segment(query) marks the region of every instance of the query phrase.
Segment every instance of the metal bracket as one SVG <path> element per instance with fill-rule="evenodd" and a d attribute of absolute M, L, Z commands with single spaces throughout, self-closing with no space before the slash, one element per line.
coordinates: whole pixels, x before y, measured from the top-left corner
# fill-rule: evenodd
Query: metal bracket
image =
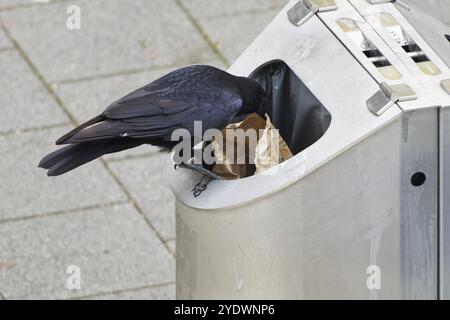
<path fill-rule="evenodd" d="M 334 0 L 300 0 L 300 1 L 289 10 L 288 9 L 287 15 L 290 22 L 296 26 L 300 26 L 302 25 L 318 12 L 323 12 L 336 10 L 337 8 Z"/>
<path fill-rule="evenodd" d="M 440 84 L 442 88 L 446 93 L 450 95 L 450 79 L 444 79 L 446 80 L 442 80 Z"/>
<path fill-rule="evenodd" d="M 396 3 L 400 6 L 409 11 L 410 11 L 411 8 L 406 4 L 403 2 L 399 0 L 367 0 L 370 4 L 374 5 L 378 4 L 391 3 Z"/>
<path fill-rule="evenodd" d="M 401 84 L 389 86 L 385 81 L 380 84 L 380 90 L 367 100 L 367 106 L 371 113 L 377 116 L 381 115 L 394 105 L 395 103 L 400 102 L 415 100 L 418 98 L 415 92 L 409 85 L 405 84 Z"/>

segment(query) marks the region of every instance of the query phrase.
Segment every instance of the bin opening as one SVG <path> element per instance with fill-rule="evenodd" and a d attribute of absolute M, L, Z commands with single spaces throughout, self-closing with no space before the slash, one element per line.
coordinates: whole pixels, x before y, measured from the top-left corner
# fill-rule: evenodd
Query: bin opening
<path fill-rule="evenodd" d="M 268 108 L 267 113 L 294 155 L 309 147 L 322 137 L 329 127 L 332 118 L 330 112 L 325 108 L 308 88 L 289 67 L 285 62 L 278 60 L 264 65 L 255 71 L 250 77 L 258 82 L 265 90 L 268 96 Z"/>

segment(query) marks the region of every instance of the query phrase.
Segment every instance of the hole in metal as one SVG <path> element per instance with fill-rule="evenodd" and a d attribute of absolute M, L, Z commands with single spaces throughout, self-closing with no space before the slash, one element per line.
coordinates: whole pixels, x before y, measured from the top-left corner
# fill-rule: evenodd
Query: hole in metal
<path fill-rule="evenodd" d="M 416 187 L 422 186 L 425 183 L 426 179 L 426 175 L 422 172 L 416 172 L 411 178 L 411 184 Z"/>

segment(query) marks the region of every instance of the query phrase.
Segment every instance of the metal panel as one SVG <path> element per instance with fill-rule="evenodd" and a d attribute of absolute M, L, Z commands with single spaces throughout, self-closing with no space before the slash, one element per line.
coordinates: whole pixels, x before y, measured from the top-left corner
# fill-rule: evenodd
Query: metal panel
<path fill-rule="evenodd" d="M 400 230 L 401 150 L 402 122 L 398 120 L 369 137 L 291 186 L 266 198 L 231 209 L 209 210 L 195 210 L 177 201 L 177 299 L 365 299 L 393 299 L 402 297 L 401 268 L 400 254 L 401 250 Z M 371 264 L 381 267 L 381 290 L 369 290 L 366 285 L 367 277 L 366 271 Z M 242 193 L 242 189 L 236 191 Z"/>
<path fill-rule="evenodd" d="M 407 20 L 428 43 L 446 64 L 450 67 L 450 43 L 445 37 L 446 34 L 450 34 L 450 25 L 445 25 L 428 14 L 440 15 L 444 16 L 446 12 L 446 18 L 450 20 L 450 1 L 443 1 L 439 5 L 431 6 L 424 5 L 418 2 L 425 2 L 422 0 L 416 1 L 409 1 L 411 8 L 408 10 L 396 4 L 396 6 L 400 12 L 404 15 Z"/>
<path fill-rule="evenodd" d="M 298 182 L 277 193 L 258 201 L 228 210 L 194 210 L 177 201 L 177 298 L 276 299 L 435 299 L 437 295 L 437 124 L 437 109 L 410 113 L 406 118 L 396 121 L 358 144 Z M 368 275 L 366 271 L 369 266 L 378 266 L 381 271 L 381 290 L 369 290 L 366 284 Z M 426 173 L 426 183 L 417 187 L 411 186 L 411 176 L 418 171 Z"/>
<path fill-rule="evenodd" d="M 442 299 L 450 300 L 450 164 L 450 108 L 441 109 L 440 118 L 440 187 L 441 185 L 440 194 L 440 294 Z"/>
<path fill-rule="evenodd" d="M 427 17 L 424 13 L 417 9 L 413 8 L 409 11 L 401 6 L 390 3 L 371 5 L 365 0 L 348 0 L 376 33 L 380 39 L 384 42 L 397 57 L 398 62 L 392 63 L 400 70 L 406 67 L 404 81 L 412 87 L 417 94 L 418 98 L 416 101 L 411 101 L 400 103 L 399 106 L 404 110 L 414 110 L 428 107 L 433 108 L 440 105 L 450 103 L 450 96 L 446 94 L 440 85 L 441 81 L 450 77 L 450 70 L 447 64 L 440 58 L 445 58 L 450 51 L 450 47 L 443 34 L 438 35 L 442 38 L 438 43 L 432 40 L 437 37 L 436 33 L 438 29 L 434 26 L 434 22 L 439 23 L 429 17 L 432 20 L 424 19 L 417 19 L 418 16 Z M 415 43 L 428 58 L 432 64 L 438 68 L 437 74 L 428 75 L 424 73 L 419 65 L 411 57 L 412 52 L 407 52 L 401 45 L 401 38 L 406 37 L 405 34 Z M 400 30 L 395 30 L 395 28 L 383 26 L 380 20 L 380 14 L 386 14 L 391 16 L 399 25 Z M 414 16 L 413 25 L 404 17 Z M 428 33 L 422 32 L 428 39 L 424 39 L 419 32 L 422 30 L 428 30 Z M 441 28 L 448 29 L 444 25 L 440 24 Z"/>
<path fill-rule="evenodd" d="M 401 178 L 401 249 L 402 299 L 436 299 L 438 295 L 438 206 L 439 181 L 438 177 L 439 151 L 439 108 L 406 113 L 403 119 L 403 132 Z M 414 174 L 423 174 L 426 179 L 422 185 L 414 186 L 413 181 Z"/>

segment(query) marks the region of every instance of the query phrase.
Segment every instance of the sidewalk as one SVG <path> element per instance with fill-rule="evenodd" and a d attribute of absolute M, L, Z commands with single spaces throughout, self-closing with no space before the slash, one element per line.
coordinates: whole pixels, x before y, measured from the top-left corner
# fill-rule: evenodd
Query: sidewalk
<path fill-rule="evenodd" d="M 28 0 L 0 0 L 0 18 L 3 24 L 0 34 L 0 154 L 0 299 L 34 298 L 55 299 L 78 298 L 109 299 L 114 298 L 151 299 L 174 298 L 174 246 L 174 201 L 167 185 L 167 174 L 170 169 L 167 155 L 156 154 L 154 148 L 146 147 L 106 157 L 56 179 L 46 178 L 45 171 L 36 169 L 40 158 L 54 149 L 54 140 L 74 126 L 102 111 L 110 102 L 180 66 L 202 62 L 225 68 L 240 54 L 287 1 L 283 0 L 235 0 L 231 1 L 209 0 L 55 0 L 48 3 Z M 66 25 L 68 5 L 78 5 L 81 10 L 81 30 L 68 30 Z M 81 275 L 81 290 L 67 290 L 66 283 L 68 278 L 67 267 L 79 266 Z"/>

